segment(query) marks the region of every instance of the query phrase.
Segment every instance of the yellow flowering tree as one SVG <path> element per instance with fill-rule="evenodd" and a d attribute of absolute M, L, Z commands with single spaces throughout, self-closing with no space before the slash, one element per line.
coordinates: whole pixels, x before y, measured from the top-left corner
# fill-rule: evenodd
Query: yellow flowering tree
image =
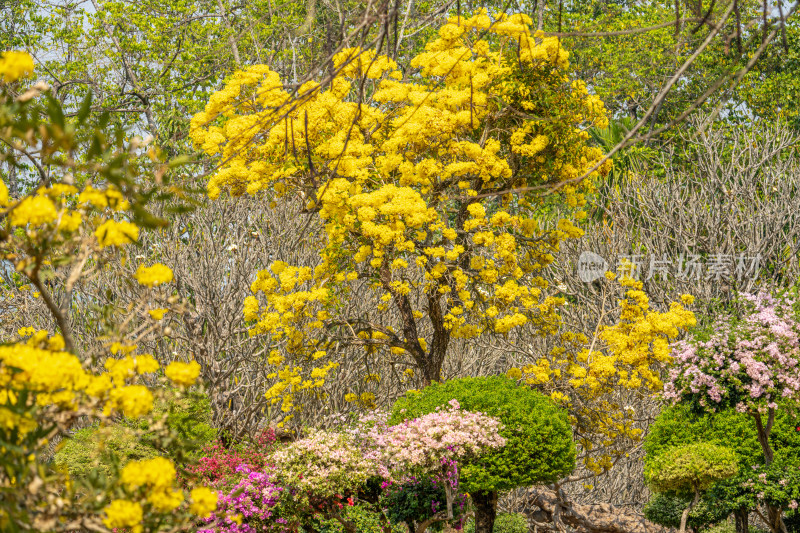
<path fill-rule="evenodd" d="M 0 255 L 6 268 L 11 268 L 37 291 L 21 291 L 19 287 L 3 287 L 3 301 L 14 307 L 27 299 L 42 299 L 50 315 L 54 331 L 25 327 L 0 339 L 0 530 L 62 531 L 81 529 L 129 528 L 135 532 L 185 527 L 215 509 L 215 495 L 199 488 L 187 495 L 177 484 L 176 470 L 170 460 L 161 457 L 142 464 L 113 465 L 111 475 L 76 481 L 52 465 L 52 445 L 68 437 L 77 422 L 107 424 L 117 416 L 143 420 L 158 443 L 175 442 L 176 433 L 152 415 L 154 402 L 166 393 L 166 385 L 190 387 L 198 376 L 194 365 L 171 364 L 161 373 L 160 364 L 149 354 L 134 354 L 136 338 L 154 330 L 156 318 L 145 312 L 159 301 L 175 305 L 152 287 L 172 280 L 172 272 L 165 264 L 141 268 L 137 279 L 144 288 L 140 305 L 130 311 L 150 323 L 131 325 L 131 317 L 105 332 L 106 358 L 88 357 L 72 334 L 70 318 L 73 307 L 72 288 L 109 256 L 137 241 L 140 227 L 157 223 L 144 207 L 157 188 L 150 189 L 140 173 L 149 160 L 157 177 L 166 171 L 152 151 L 141 158 L 134 143 L 116 146 L 104 131 L 82 127 L 91 102 L 87 99 L 81 116 L 67 121 L 60 106 L 42 84 L 23 87 L 35 68 L 31 57 L 21 52 L 2 52 L 0 60 L 0 160 L 30 180 L 26 191 L 10 191 L 0 178 Z"/>
<path fill-rule="evenodd" d="M 265 395 L 291 418 L 301 395 L 321 394 L 325 380 L 355 348 L 365 351 L 366 380 L 381 380 L 371 372 L 369 360 L 382 357 L 405 362 L 422 384 L 441 380 L 444 360 L 457 342 L 522 341 L 545 346 L 508 374 L 542 390 L 569 408 L 584 464 L 593 474 L 606 471 L 642 436 L 634 414 L 624 409 L 623 399 L 629 392 L 650 394 L 660 388 L 660 370 L 669 360 L 668 342 L 694 323 L 694 315 L 679 302 L 662 311 L 652 309 L 640 285 L 624 279 L 616 326 L 598 328 L 595 336 L 568 331 L 558 311 L 565 301 L 549 283 L 547 269 L 563 241 L 583 234 L 573 221 L 582 219 L 594 177 L 606 175 L 611 168 L 599 149 L 588 145 L 587 127 L 608 125 L 603 104 L 579 81 L 570 78 L 568 56 L 556 38 L 530 32 L 528 17 L 478 14 L 470 18 L 452 18 L 405 68 L 371 51 L 345 50 L 335 58 L 336 73 L 326 86 L 308 82 L 291 94 L 268 66 L 257 65 L 235 74 L 192 121 L 192 136 L 197 146 L 220 161 L 208 184 L 209 196 L 255 194 L 274 204 L 287 197 L 301 200 L 307 214 L 318 217 L 324 227 L 316 263 L 290 264 L 281 258 L 257 274 L 243 308 L 252 335 L 260 335 L 270 344 L 268 361 L 275 382 Z M 374 408 L 375 395 L 348 393 L 342 399 Z"/>
<path fill-rule="evenodd" d="M 580 179 L 588 172 L 608 173 L 610 165 L 599 150 L 588 146 L 586 128 L 607 123 L 602 103 L 568 75 L 568 55 L 554 38 L 531 33 L 526 15 L 490 17 L 480 13 L 470 18 L 452 19 L 404 71 L 390 59 L 369 51 L 345 50 L 335 58 L 336 75 L 327 86 L 307 82 L 292 96 L 269 66 L 254 66 L 236 74 L 192 121 L 192 138 L 207 154 L 220 156 L 221 164 L 207 186 L 212 199 L 225 190 L 233 194 L 264 194 L 271 202 L 286 196 L 299 197 L 325 224 L 317 265 L 301 266 L 278 261 L 259 273 L 244 307 L 245 318 L 253 322 L 250 334 L 267 336 L 275 344 L 270 356 L 278 381 L 268 394 L 290 411 L 294 394 L 319 387 L 337 364 L 334 353 L 346 346 L 361 346 L 370 354 L 387 353 L 406 358 L 426 383 L 442 379 L 441 370 L 451 339 L 505 334 L 525 324 L 546 333 L 556 331 L 558 299 L 548 296 L 542 270 L 551 262 L 561 240 L 582 234 L 572 222 L 562 218 L 549 227 L 542 216 L 553 196 L 579 210 L 590 182 Z M 338 311 L 357 285 L 376 298 L 375 312 L 367 316 L 347 316 Z M 551 196 L 540 193 L 558 188 Z"/>

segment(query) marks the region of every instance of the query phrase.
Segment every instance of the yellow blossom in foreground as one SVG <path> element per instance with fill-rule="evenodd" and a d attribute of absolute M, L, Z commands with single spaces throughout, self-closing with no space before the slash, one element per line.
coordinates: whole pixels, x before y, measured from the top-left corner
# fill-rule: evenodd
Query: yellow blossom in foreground
<path fill-rule="evenodd" d="M 0 79 L 7 83 L 13 82 L 22 77 L 26 77 L 32 74 L 34 70 L 34 63 L 32 57 L 25 52 L 17 51 L 8 51 L 2 53 L 2 57 L 0 57 Z"/>
<path fill-rule="evenodd" d="M 148 413 L 153 409 L 153 398 L 152 394 L 145 386 L 139 385 L 130 385 L 111 390 L 110 395 L 110 406 L 120 410 L 127 416 L 131 418 L 136 418 Z"/>
<path fill-rule="evenodd" d="M 142 507 L 138 503 L 120 499 L 111 502 L 104 510 L 106 517 L 102 522 L 109 528 L 133 528 L 134 533 L 142 530 L 141 524 L 143 517 Z"/>
<path fill-rule="evenodd" d="M 159 308 L 157 309 L 149 310 L 148 313 L 151 317 L 152 319 L 157 320 L 162 320 L 165 314 L 168 310 L 168 309 L 163 308 Z"/>
<path fill-rule="evenodd" d="M 156 458 L 146 460 L 132 461 L 123 468 L 121 475 L 121 481 L 129 490 L 135 490 L 142 487 L 146 487 L 150 490 L 159 491 L 164 491 L 172 486 L 176 478 L 176 471 L 171 461 L 162 457 L 154 457 Z"/>
<path fill-rule="evenodd" d="M 4 206 L 8 205 L 8 200 L 9 200 L 7 187 L 2 179 L 0 179 L 0 207 L 4 207 Z"/>
<path fill-rule="evenodd" d="M 156 491 L 149 494 L 148 501 L 156 511 L 164 513 L 165 512 L 169 512 L 180 506 L 183 501 L 183 494 L 181 491 L 169 490 L 161 492 Z"/>
<path fill-rule="evenodd" d="M 206 487 L 199 487 L 191 490 L 191 498 L 190 511 L 202 518 L 206 518 L 217 508 L 218 494 Z"/>
<path fill-rule="evenodd" d="M 135 277 L 140 284 L 145 286 L 152 287 L 165 283 L 170 283 L 173 279 L 173 273 L 170 268 L 160 263 L 157 263 L 150 267 L 145 267 L 144 265 L 140 265 L 135 273 Z"/>
<path fill-rule="evenodd" d="M 121 246 L 138 240 L 139 229 L 136 225 L 126 221 L 122 221 L 118 222 L 113 220 L 108 220 L 99 226 L 94 234 L 97 238 L 101 248 L 109 246 Z"/>
<path fill-rule="evenodd" d="M 18 204 L 12 211 L 10 215 L 10 221 L 12 226 L 25 226 L 29 224 L 35 226 L 49 223 L 55 220 L 57 216 L 57 212 L 54 204 L 50 199 L 42 196 L 27 197 Z"/>
<path fill-rule="evenodd" d="M 134 357 L 134 363 L 136 371 L 140 374 L 151 373 L 157 371 L 159 368 L 159 364 L 152 355 L 148 354 L 142 354 Z"/>
<path fill-rule="evenodd" d="M 179 385 L 186 386 L 190 386 L 195 383 L 200 373 L 201 367 L 195 360 L 188 363 L 178 362 L 171 362 L 166 368 L 165 373 L 170 380 Z"/>

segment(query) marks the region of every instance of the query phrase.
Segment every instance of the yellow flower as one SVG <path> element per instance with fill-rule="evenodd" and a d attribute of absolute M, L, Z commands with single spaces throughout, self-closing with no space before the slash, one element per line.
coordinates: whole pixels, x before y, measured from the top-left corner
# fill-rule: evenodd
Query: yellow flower
<path fill-rule="evenodd" d="M 151 373 L 157 371 L 159 367 L 159 363 L 155 360 L 153 356 L 149 354 L 142 354 L 134 357 L 134 361 L 136 370 L 139 374 Z"/>
<path fill-rule="evenodd" d="M 113 220 L 108 220 L 99 226 L 94 234 L 97 238 L 101 248 L 109 246 L 121 246 L 138 240 L 139 229 L 136 225 L 126 221 L 122 221 L 118 222 Z"/>
<path fill-rule="evenodd" d="M 207 518 L 217 508 L 218 494 L 206 487 L 199 487 L 191 490 L 191 498 L 190 511 L 202 518 Z"/>
<path fill-rule="evenodd" d="M 159 308 L 157 309 L 149 310 L 148 313 L 151 317 L 153 319 L 159 321 L 157 320 L 162 320 L 165 314 L 168 310 L 168 309 L 163 308 Z"/>
<path fill-rule="evenodd" d="M 173 279 L 173 273 L 170 268 L 162 264 L 157 263 L 150 267 L 139 266 L 135 274 L 137 281 L 142 285 L 152 287 L 165 283 L 170 283 Z"/>
<path fill-rule="evenodd" d="M 138 503 L 125 500 L 116 499 L 103 509 L 107 517 L 102 521 L 109 529 L 120 528 L 133 528 L 134 531 L 141 531 L 141 524 L 143 517 L 142 507 Z"/>
<path fill-rule="evenodd" d="M 120 410 L 127 416 L 131 418 L 136 418 L 148 413 L 153 409 L 153 398 L 152 394 L 145 386 L 139 385 L 131 385 L 113 389 L 110 393 L 110 406 Z"/>
<path fill-rule="evenodd" d="M 26 77 L 32 74 L 34 70 L 34 63 L 32 57 L 25 52 L 17 51 L 8 51 L 3 53 L 0 59 L 0 77 L 5 83 L 10 83 L 22 77 Z"/>
<path fill-rule="evenodd" d="M 188 363 L 178 362 L 171 362 L 166 368 L 165 373 L 170 380 L 179 385 L 186 386 L 190 386 L 195 383 L 200 373 L 201 367 L 195 360 Z"/>
<path fill-rule="evenodd" d="M 183 492 L 172 490 L 166 490 L 164 491 L 154 491 L 148 495 L 148 501 L 156 511 L 163 513 L 170 512 L 179 506 L 183 501 Z"/>
<path fill-rule="evenodd" d="M 506 375 L 511 379 L 517 380 L 521 378 L 522 376 L 522 371 L 518 368 L 514 367 L 508 370 Z"/>
<path fill-rule="evenodd" d="M 10 215 L 10 221 L 12 226 L 25 226 L 29 224 L 35 226 L 45 224 L 54 221 L 58 215 L 54 204 L 49 198 L 41 196 L 27 197 L 18 204 L 13 210 Z"/>
<path fill-rule="evenodd" d="M 164 492 L 171 488 L 176 478 L 176 471 L 171 461 L 163 457 L 156 457 L 152 459 L 133 461 L 129 462 L 122 470 L 120 480 L 128 489 L 133 491 L 143 487 L 156 492 Z"/>
<path fill-rule="evenodd" d="M 58 229 L 65 232 L 73 232 L 77 230 L 81 223 L 82 219 L 81 213 L 77 212 L 67 212 L 62 214 L 58 223 Z"/>
<path fill-rule="evenodd" d="M 9 200 L 7 187 L 2 179 L 0 179 L 0 207 L 8 206 L 8 200 Z"/>
<path fill-rule="evenodd" d="M 684 294 L 682 295 L 681 296 L 681 302 L 685 305 L 691 305 L 693 304 L 695 299 L 693 295 L 688 294 Z"/>

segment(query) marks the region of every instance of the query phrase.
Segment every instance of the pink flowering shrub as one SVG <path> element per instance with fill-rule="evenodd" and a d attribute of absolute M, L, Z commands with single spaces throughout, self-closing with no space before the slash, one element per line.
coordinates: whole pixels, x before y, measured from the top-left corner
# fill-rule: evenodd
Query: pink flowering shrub
<path fill-rule="evenodd" d="M 216 512 L 204 520 L 206 525 L 205 529 L 199 529 L 198 533 L 254 533 L 264 531 L 284 531 L 288 529 L 287 521 L 275 515 L 279 502 L 286 489 L 276 484 L 274 480 L 275 476 L 272 472 L 260 472 L 251 470 L 247 465 L 241 464 L 234 470 L 243 477 L 230 491 L 219 498 Z"/>
<path fill-rule="evenodd" d="M 282 448 L 273 454 L 271 458 L 283 482 L 304 492 L 312 493 L 318 497 L 328 497 L 353 491 L 364 484 L 371 477 L 378 476 L 382 466 L 375 461 L 375 455 L 363 452 L 352 435 L 340 432 L 317 430 L 312 432 L 306 437 Z"/>
<path fill-rule="evenodd" d="M 756 296 L 746 296 L 752 308 L 742 321 L 724 320 L 715 327 L 716 332 L 706 341 L 696 340 L 681 341 L 673 345 L 674 366 L 671 370 L 664 391 L 664 397 L 675 403 L 681 400 L 695 401 L 701 406 L 711 409 L 733 406 L 740 412 L 764 412 L 776 408 L 781 399 L 799 400 L 800 393 L 800 323 L 796 320 L 792 300 L 773 297 L 763 293 Z"/>
<path fill-rule="evenodd" d="M 214 484 L 223 491 L 217 512 L 206 520 L 206 532 L 237 533 L 253 533 L 257 531 L 281 531 L 314 525 L 332 519 L 349 531 L 355 527 L 346 509 L 355 506 L 374 515 L 384 530 L 391 529 L 391 521 L 378 504 L 380 493 L 397 492 L 397 483 L 412 483 L 422 477 L 445 489 L 446 498 L 430 501 L 433 507 L 426 513 L 431 516 L 446 508 L 447 512 L 442 519 L 452 519 L 463 512 L 464 497 L 455 490 L 458 484 L 458 461 L 504 445 L 506 440 L 498 434 L 502 425 L 495 419 L 484 414 L 464 411 L 454 399 L 446 408 L 393 426 L 386 424 L 387 414 L 379 413 L 362 417 L 357 423 L 336 431 L 312 430 L 306 437 L 278 448 L 273 446 L 274 437 L 256 446 L 227 450 L 219 446 L 210 447 L 206 456 L 190 469 L 193 474 Z M 373 501 L 368 487 L 379 488 Z M 462 511 L 454 514 L 454 503 Z"/>
<path fill-rule="evenodd" d="M 372 444 L 382 457 L 383 463 L 389 471 L 401 476 L 410 473 L 422 474 L 440 470 L 443 465 L 447 465 L 465 457 L 476 456 L 485 451 L 505 446 L 505 440 L 499 433 L 503 426 L 497 419 L 481 413 L 475 413 L 462 410 L 457 400 L 451 400 L 447 409 L 442 409 L 383 429 L 376 425 L 370 432 L 368 436 Z"/>

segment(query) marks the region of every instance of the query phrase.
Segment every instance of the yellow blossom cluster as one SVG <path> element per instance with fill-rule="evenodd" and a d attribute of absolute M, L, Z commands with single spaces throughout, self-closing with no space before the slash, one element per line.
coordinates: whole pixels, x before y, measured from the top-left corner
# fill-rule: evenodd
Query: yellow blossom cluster
<path fill-rule="evenodd" d="M 176 384 L 184 387 L 193 385 L 199 376 L 201 369 L 200 365 L 194 360 L 187 363 L 177 361 L 170 363 L 165 370 L 165 374 L 170 380 Z"/>
<path fill-rule="evenodd" d="M 6 222 L 10 228 L 23 228 L 27 238 L 50 244 L 55 248 L 80 232 L 83 227 L 92 231 L 100 248 L 111 246 L 122 246 L 138 240 L 139 228 L 132 222 L 125 220 L 115 220 L 112 216 L 118 213 L 123 213 L 130 208 L 129 202 L 123 198 L 122 194 L 113 184 L 103 189 L 94 188 L 90 183 L 81 191 L 72 185 L 60 183 L 47 187 L 41 187 L 31 194 L 18 200 L 9 199 L 5 184 L 0 185 L 0 214 L 7 214 Z"/>
<path fill-rule="evenodd" d="M 642 430 L 634 424 L 638 416 L 619 400 L 627 395 L 623 391 L 656 392 L 662 390 L 661 373 L 671 359 L 669 344 L 697 323 L 694 314 L 680 303 L 674 301 L 666 311 L 652 310 L 641 282 L 628 278 L 619 279 L 626 296 L 619 300 L 619 318 L 615 324 L 601 327 L 595 339 L 567 331 L 559 332 L 559 341 L 546 357 L 539 358 L 521 369 L 527 383 L 550 393 L 553 399 L 569 407 L 584 454 L 586 466 L 596 473 L 608 469 L 624 448 L 621 443 L 641 440 Z M 683 295 L 682 300 L 687 306 L 694 300 L 690 295 Z"/>
<path fill-rule="evenodd" d="M 157 457 L 152 459 L 129 462 L 122 470 L 119 481 L 130 496 L 130 499 L 116 499 L 104 508 L 104 524 L 110 528 L 128 527 L 135 531 L 141 531 L 143 518 L 143 504 L 147 505 L 151 511 L 162 513 L 172 512 L 184 502 L 185 497 L 182 491 L 175 488 L 176 470 L 172 463 L 167 458 Z M 197 487 L 191 491 L 189 511 L 198 516 L 206 517 L 216 509 L 218 497 L 217 493 L 205 487 Z"/>
<path fill-rule="evenodd" d="M 173 273 L 170 268 L 160 263 L 157 263 L 149 267 L 141 265 L 136 269 L 135 277 L 140 284 L 148 287 L 152 287 L 173 281 Z"/>
<path fill-rule="evenodd" d="M 391 354 L 409 358 L 427 381 L 437 380 L 450 338 L 474 338 L 485 334 L 505 335 L 521 327 L 533 327 L 543 335 L 559 331 L 558 308 L 564 301 L 548 293 L 542 270 L 553 261 L 561 241 L 583 233 L 570 219 L 547 224 L 541 215 L 550 196 L 579 211 L 593 187 L 587 177 L 611 171 L 600 150 L 587 145 L 587 128 L 608 124 L 602 103 L 568 75 L 568 55 L 556 38 L 532 33 L 528 16 L 478 13 L 471 17 L 452 18 L 410 63 L 415 76 L 405 76 L 393 60 L 366 50 L 346 49 L 333 58 L 337 73 L 327 86 L 307 82 L 292 97 L 273 70 L 260 64 L 236 73 L 192 120 L 191 135 L 195 145 L 222 162 L 208 184 L 208 196 L 266 194 L 272 201 L 290 193 L 305 199 L 307 209 L 315 212 L 326 226 L 317 267 L 294 267 L 280 261 L 259 273 L 244 304 L 244 317 L 253 323 L 250 334 L 267 336 L 275 347 L 268 363 L 276 366 L 275 383 L 266 395 L 290 410 L 296 393 L 318 387 L 333 369 L 331 357 L 340 345 L 362 346 L 369 355 Z M 365 284 L 379 302 L 367 326 L 359 319 L 337 314 L 354 282 Z M 367 97 L 359 89 L 364 79 L 374 80 L 376 90 Z M 436 332 L 429 338 L 411 332 L 424 330 Z"/>
<path fill-rule="evenodd" d="M 25 52 L 17 51 L 7 51 L 0 53 L 0 78 L 3 82 L 8 83 L 15 81 L 20 78 L 28 76 L 32 74 L 34 70 L 34 63 L 32 57 Z"/>
<path fill-rule="evenodd" d="M 75 303 L 57 303 L 86 272 L 105 266 L 100 249 L 130 244 L 138 239 L 139 228 L 132 220 L 146 219 L 146 195 L 138 194 L 143 176 L 140 164 L 128 165 L 137 156 L 135 142 L 125 151 L 98 130 L 76 130 L 71 119 L 65 128 L 61 109 L 55 100 L 32 111 L 24 107 L 44 89 L 41 83 L 17 98 L 16 89 L 3 85 L 33 74 L 32 57 L 20 52 L 1 52 L 0 57 L 0 136 L 11 149 L 9 164 L 15 166 L 15 152 L 33 146 L 31 161 L 47 168 L 46 186 L 24 190 L 21 196 L 9 197 L 9 190 L 0 178 L 0 257 L 16 269 L 14 285 L 27 277 L 26 285 L 6 287 L 23 293 L 38 288 L 31 296 L 43 299 L 64 336 L 26 326 L 17 330 L 18 339 L 5 339 L 0 349 L 0 452 L 2 456 L 0 529 L 52 530 L 61 527 L 103 530 L 98 518 L 109 528 L 136 532 L 159 529 L 183 530 L 199 516 L 205 517 L 216 508 L 216 494 L 205 488 L 196 488 L 188 498 L 175 486 L 175 467 L 167 458 L 128 464 L 120 472 L 114 459 L 109 475 L 88 485 L 73 484 L 66 473 L 52 464 L 52 438 L 58 435 L 68 439 L 78 421 L 105 425 L 122 415 L 133 418 L 151 414 L 155 400 L 165 398 L 166 390 L 144 386 L 161 367 L 152 355 L 136 353 L 136 346 L 124 338 L 129 330 L 126 324 L 104 323 L 102 330 L 114 341 L 106 347 L 112 356 L 97 359 L 95 350 L 73 353 L 76 343 L 68 326 Z M 141 273 L 142 283 L 152 285 L 168 281 L 165 267 Z M 154 446 L 183 445 L 171 432 L 156 432 Z M 195 379 L 194 368 L 170 370 L 184 386 Z M 89 182 L 94 176 L 107 177 L 119 186 L 104 183 L 96 186 Z M 161 319 L 166 309 L 154 309 L 150 316 Z M 25 310 L 11 299 L 9 305 L 23 315 Z M 147 426 L 152 430 L 156 422 L 150 415 Z M 151 162 L 157 163 L 156 151 L 150 151 Z M 175 511 L 185 502 L 185 510 L 193 513 Z M 98 505 L 104 507 L 102 517 L 98 517 Z M 112 449 L 105 451 L 120 460 Z M 102 362 L 106 372 L 96 366 Z"/>

